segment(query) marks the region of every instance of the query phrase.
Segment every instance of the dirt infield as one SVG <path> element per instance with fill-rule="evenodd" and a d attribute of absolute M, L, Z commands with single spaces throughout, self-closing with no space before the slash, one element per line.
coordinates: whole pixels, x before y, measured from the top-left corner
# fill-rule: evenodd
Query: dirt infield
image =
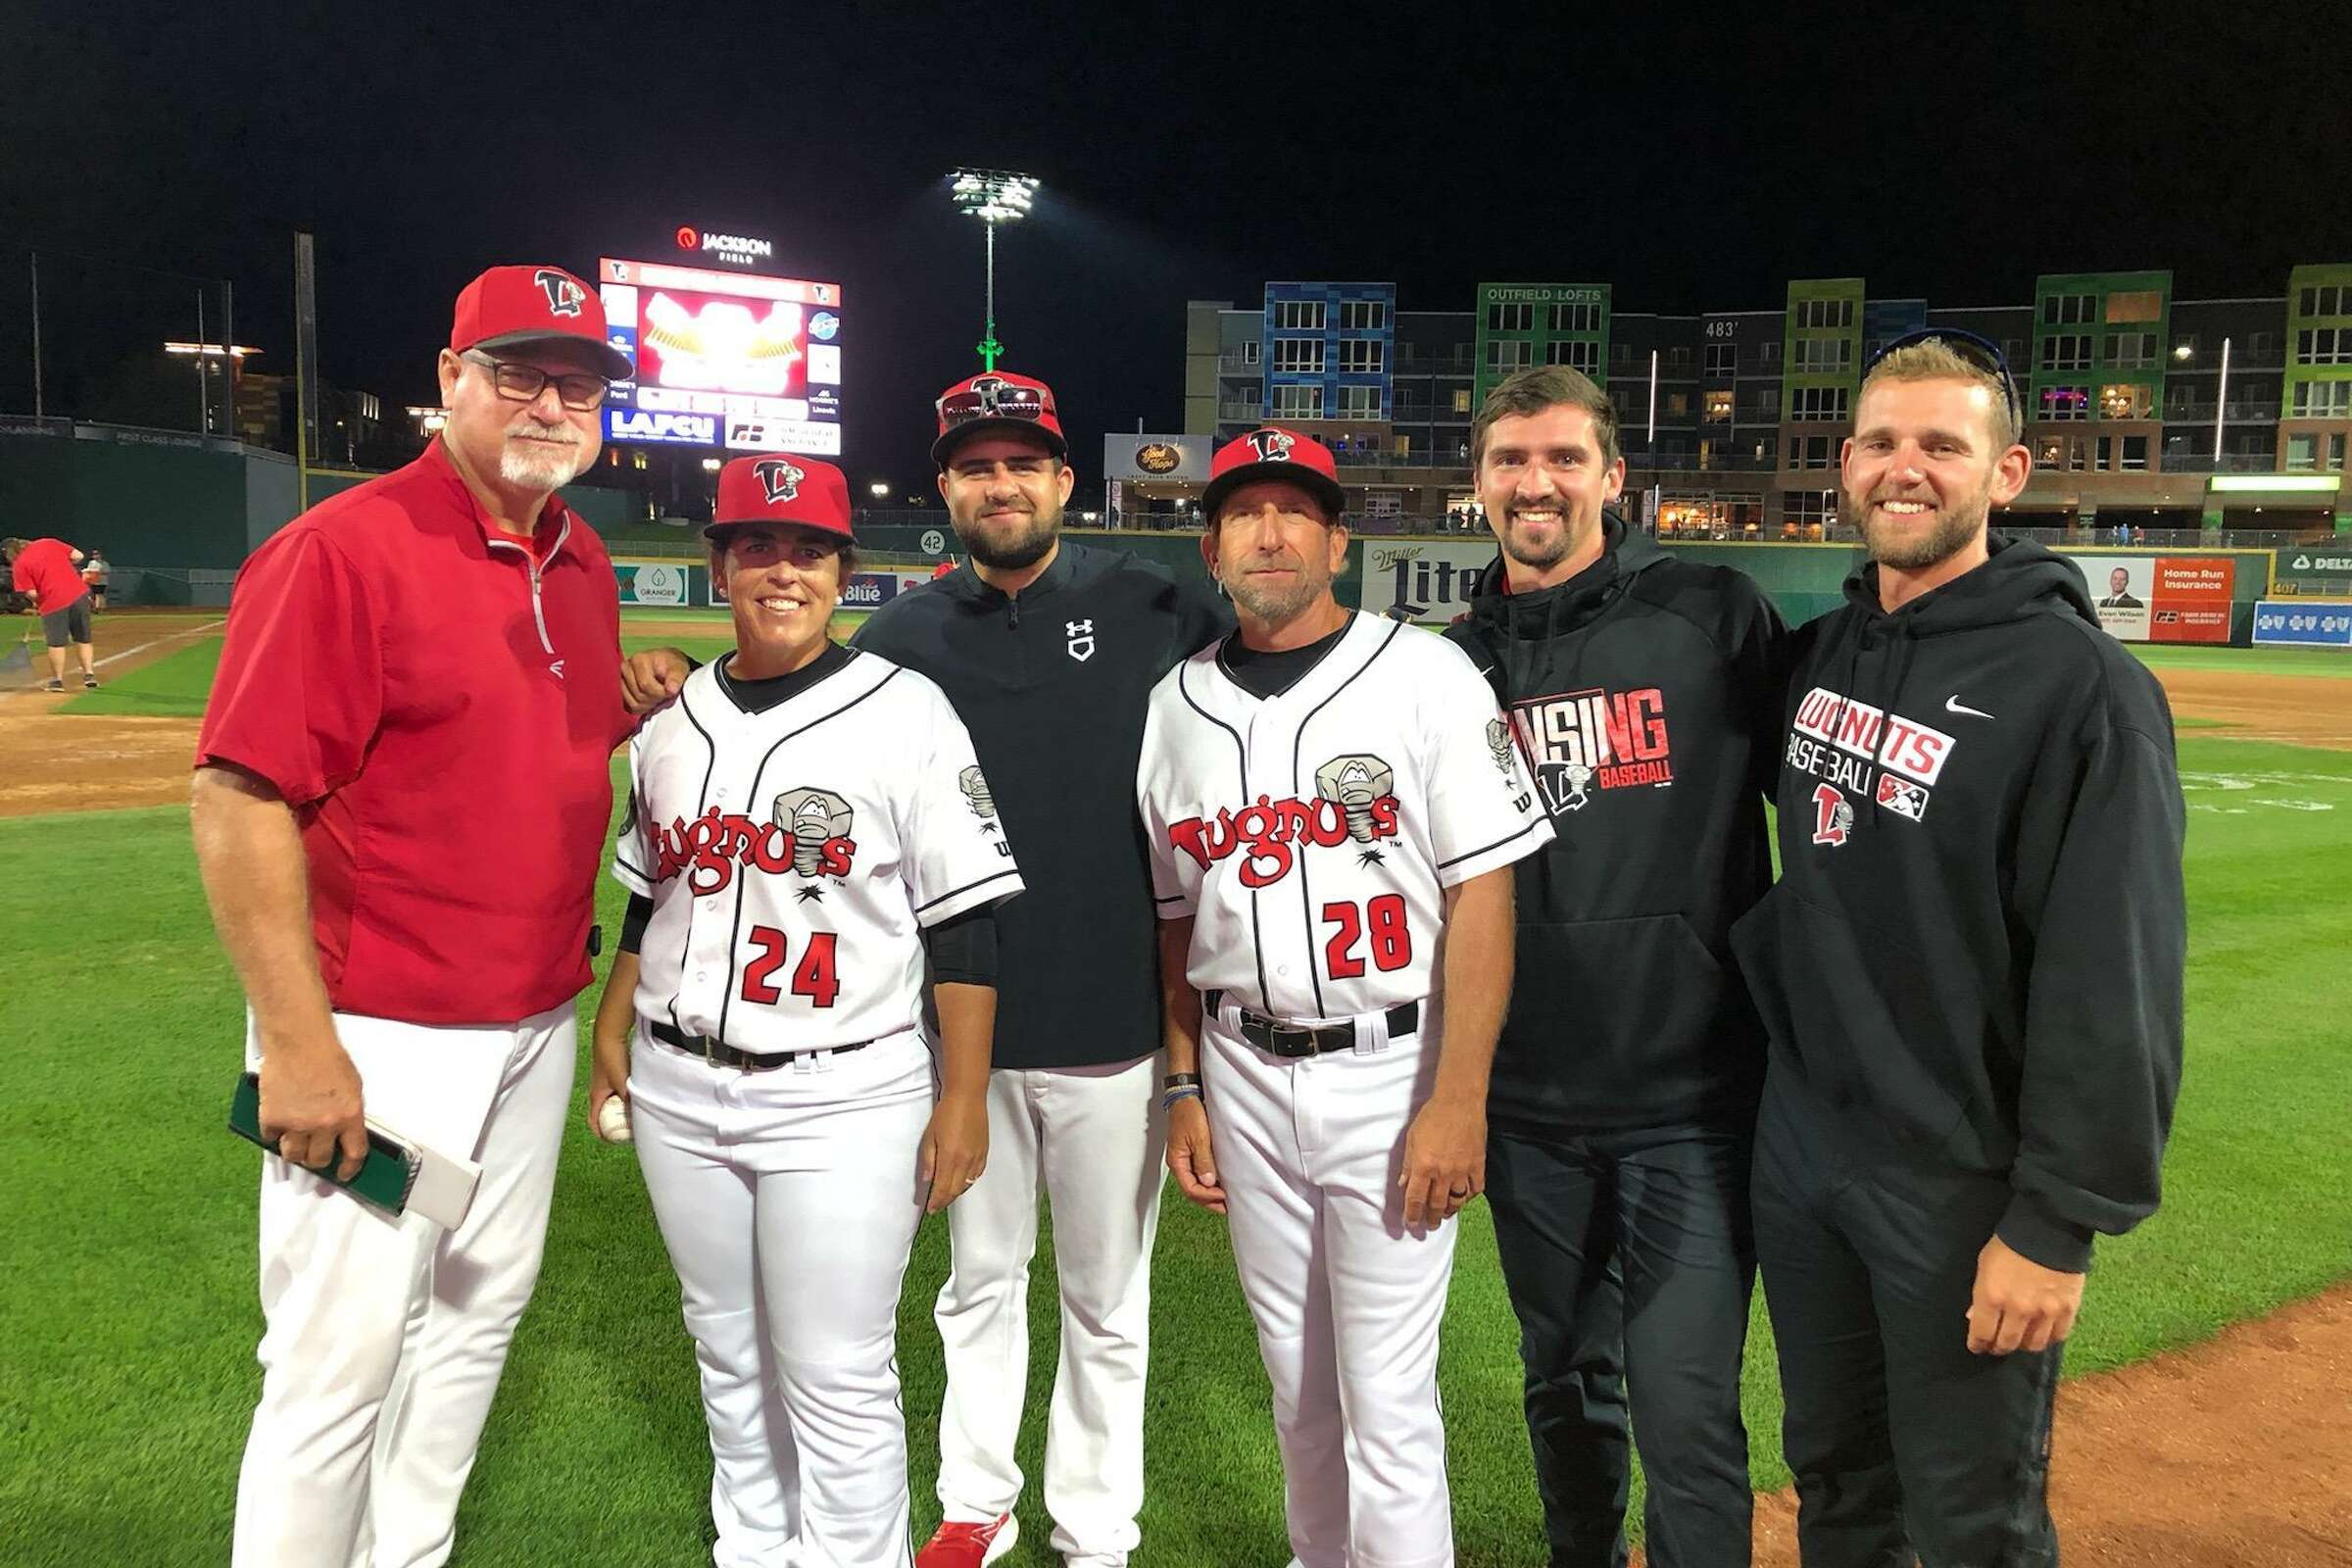
<path fill-rule="evenodd" d="M 2245 673 L 2200 668 L 2165 668 L 2156 672 L 2179 715 L 2211 719 L 2230 726 L 2228 733 L 2215 738 L 2272 741 L 2331 749 L 2352 749 L 2352 681 L 2339 677 Z"/>
<path fill-rule="evenodd" d="M 2255 1564 L 2352 1565 L 2352 1287 L 2341 1287 L 2260 1319 L 2232 1326 L 2205 1345 L 2061 1386 L 2053 1448 L 2051 1498 L 2067 1568 L 2249 1568 Z M 1757 1497 L 1755 1568 L 1797 1568 L 1792 1494 Z"/>
<path fill-rule="evenodd" d="M 35 626 L 29 651 L 32 668 L 0 676 L 0 816 L 166 805 L 184 802 L 197 725 L 186 719 L 79 715 L 60 717 L 55 710 L 79 693 L 78 675 L 69 653 L 69 693 L 60 697 L 37 689 L 47 677 L 46 654 Z M 222 625 L 222 612 L 121 611 L 98 615 L 93 631 L 98 673 L 103 682 L 167 657 Z M 23 623 L 0 621 L 0 631 L 22 632 Z M 12 651 L 17 639 L 11 635 L 0 652 Z"/>

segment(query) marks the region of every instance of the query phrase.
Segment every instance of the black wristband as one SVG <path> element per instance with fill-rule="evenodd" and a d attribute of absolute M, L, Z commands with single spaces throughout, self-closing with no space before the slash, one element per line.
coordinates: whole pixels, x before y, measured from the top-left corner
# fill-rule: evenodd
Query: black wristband
<path fill-rule="evenodd" d="M 1201 1083 L 1200 1076 L 1195 1072 L 1169 1074 L 1164 1077 L 1162 1084 L 1163 1091 L 1186 1086 L 1199 1087 Z"/>

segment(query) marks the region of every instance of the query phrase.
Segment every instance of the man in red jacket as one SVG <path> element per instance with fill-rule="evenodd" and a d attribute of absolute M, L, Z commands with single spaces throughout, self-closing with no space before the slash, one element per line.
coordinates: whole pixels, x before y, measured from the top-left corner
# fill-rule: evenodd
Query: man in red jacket
<path fill-rule="evenodd" d="M 34 609 L 41 617 L 51 670 L 47 691 L 64 691 L 66 644 L 74 644 L 85 689 L 99 685 L 94 673 L 90 592 L 79 574 L 84 554 L 55 537 L 32 540 L 11 538 L 0 541 L 0 550 L 10 564 L 12 590 L 34 597 Z"/>
<path fill-rule="evenodd" d="M 437 369 L 447 425 L 418 461 L 317 506 L 265 544 L 241 569 L 196 760 L 193 835 L 216 923 L 250 1002 L 245 1060 L 261 1072 L 260 1123 L 280 1156 L 265 1159 L 259 1209 L 264 1378 L 238 1487 L 235 1568 L 373 1562 L 374 1568 L 432 1568 L 450 1555 L 455 1515 L 515 1325 L 535 1284 L 576 1053 L 573 999 L 589 980 L 593 889 L 611 816 L 610 754 L 632 728 L 619 704 L 616 581 L 603 546 L 555 493 L 595 461 L 609 381 L 628 373 L 591 285 L 554 267 L 496 267 L 466 288 Z M 482 1165 L 470 1210 L 456 1230 L 368 1207 L 314 1173 L 356 1173 L 368 1147 L 362 1113 L 420 1144 Z"/>

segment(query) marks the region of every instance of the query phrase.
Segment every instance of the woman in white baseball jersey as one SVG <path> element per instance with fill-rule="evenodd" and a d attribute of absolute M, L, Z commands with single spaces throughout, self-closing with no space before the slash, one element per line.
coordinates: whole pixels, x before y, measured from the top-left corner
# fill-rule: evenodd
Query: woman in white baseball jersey
<path fill-rule="evenodd" d="M 995 953 L 991 906 L 1023 886 L 964 728 L 937 687 L 923 676 L 830 642 L 826 629 L 854 561 L 846 483 L 833 466 L 771 455 L 727 464 L 707 536 L 732 610 L 737 649 L 690 677 L 677 701 L 649 719 L 631 747 L 632 804 L 615 852 L 614 874 L 633 894 L 620 951 L 599 1010 L 588 1115 L 603 1134 L 633 1137 L 662 1236 L 679 1274 L 711 1442 L 716 1568 L 900 1568 L 908 1560 L 908 1488 L 894 1337 L 901 1281 L 919 1218 L 960 1197 L 985 1164 Z M 927 947 L 938 1021 L 937 1062 L 922 1012 Z"/>

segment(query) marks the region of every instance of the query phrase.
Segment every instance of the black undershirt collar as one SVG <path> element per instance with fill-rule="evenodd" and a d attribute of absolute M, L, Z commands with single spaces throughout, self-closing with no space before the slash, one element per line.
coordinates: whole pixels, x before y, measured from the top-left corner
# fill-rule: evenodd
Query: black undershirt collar
<path fill-rule="evenodd" d="M 828 643 L 826 649 L 808 664 L 780 675 L 751 681 L 729 675 L 726 665 L 732 654 L 721 658 L 714 666 L 714 675 L 719 688 L 738 709 L 746 714 L 760 714 L 776 708 L 844 667 L 858 655 L 840 644 Z"/>
<path fill-rule="evenodd" d="M 1262 701 L 1280 696 L 1308 674 L 1353 627 L 1352 615 L 1339 629 L 1312 643 L 1289 650 L 1263 651 L 1248 648 L 1238 632 L 1224 642 L 1216 658 L 1220 667 L 1237 685 Z"/>

